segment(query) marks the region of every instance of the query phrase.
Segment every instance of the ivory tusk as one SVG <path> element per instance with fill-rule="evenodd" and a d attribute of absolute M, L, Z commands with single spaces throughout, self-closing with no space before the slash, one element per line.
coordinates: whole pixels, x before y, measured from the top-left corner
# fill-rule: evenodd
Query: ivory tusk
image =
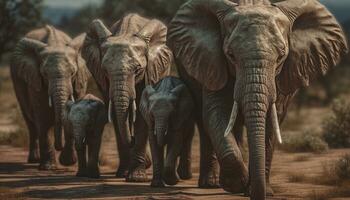
<path fill-rule="evenodd" d="M 137 109 L 136 102 L 137 101 L 133 100 L 133 106 L 132 104 L 133 108 L 132 106 L 133 116 L 133 123 L 135 123 L 136 119 L 136 111 Z"/>
<path fill-rule="evenodd" d="M 224 134 L 224 137 L 227 137 L 231 132 L 234 126 L 238 112 L 238 103 L 235 101 L 233 105 L 233 106 L 229 122 Z"/>
<path fill-rule="evenodd" d="M 111 114 L 112 110 L 111 111 L 112 107 L 112 102 L 110 99 L 108 107 L 108 121 L 111 122 L 112 122 L 112 115 L 111 117 L 112 112 Z"/>
<path fill-rule="evenodd" d="M 277 139 L 280 144 L 282 144 L 282 139 L 280 130 L 278 117 L 277 112 L 276 105 L 277 104 L 273 103 L 271 110 L 272 123 L 273 129 L 276 135 Z"/>
<path fill-rule="evenodd" d="M 49 107 L 52 107 L 52 100 L 50 95 L 48 101 Z"/>
<path fill-rule="evenodd" d="M 72 96 L 71 94 L 71 99 L 74 103 L 75 101 L 73 94 Z"/>

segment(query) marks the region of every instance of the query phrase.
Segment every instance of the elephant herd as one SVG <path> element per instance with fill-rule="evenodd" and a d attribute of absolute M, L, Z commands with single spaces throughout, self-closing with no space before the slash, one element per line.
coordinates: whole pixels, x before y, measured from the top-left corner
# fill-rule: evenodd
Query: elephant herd
<path fill-rule="evenodd" d="M 39 170 L 55 169 L 55 150 L 61 151 L 59 160 L 62 165 L 73 165 L 78 158 L 78 176 L 99 177 L 98 159 L 103 129 L 106 123 L 113 122 L 117 144 L 119 165 L 115 176 L 124 178 L 129 182 L 142 182 L 149 181 L 145 170 L 153 164 L 153 177 L 151 186 L 160 187 L 177 184 L 180 179 L 191 179 L 191 144 L 196 124 L 200 138 L 200 167 L 198 184 L 199 188 L 211 188 L 220 186 L 225 190 L 232 193 L 246 192 L 253 199 L 264 199 L 273 193 L 270 184 L 271 164 L 276 140 L 281 143 L 282 139 L 279 127 L 286 115 L 287 108 L 299 88 L 308 86 L 309 82 L 333 68 L 348 51 L 347 43 L 342 29 L 332 14 L 316 0 L 190 0 L 179 9 L 170 23 L 166 25 L 157 19 L 148 19 L 136 14 L 128 14 L 108 28 L 101 20 L 94 20 L 83 34 L 73 39 L 58 29 L 48 26 L 29 32 L 18 43 L 14 50 L 11 63 L 11 74 L 16 95 L 29 132 L 30 140 L 28 162 L 33 163 L 39 162 Z M 243 126 L 247 129 L 249 153 L 249 166 L 242 161 Z M 86 94 L 88 81 L 92 75 L 102 95 L 101 100 L 90 94 Z M 54 126 L 54 145 L 49 141 L 48 132 Z M 171 68 L 176 66 L 179 78 L 169 76 Z M 146 151 L 148 138 L 151 149 L 152 159 Z"/>

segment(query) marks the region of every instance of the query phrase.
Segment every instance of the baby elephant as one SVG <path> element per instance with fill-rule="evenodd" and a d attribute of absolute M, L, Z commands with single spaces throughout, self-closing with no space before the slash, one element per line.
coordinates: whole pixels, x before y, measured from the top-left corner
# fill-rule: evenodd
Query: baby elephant
<path fill-rule="evenodd" d="M 107 122 L 107 112 L 104 104 L 101 100 L 94 96 L 89 94 L 77 102 L 67 101 L 66 108 L 64 114 L 64 127 L 65 137 L 70 137 L 74 138 L 76 151 L 78 156 L 78 171 L 76 176 L 82 177 L 99 178 L 100 174 L 98 165 L 100 148 L 104 127 Z M 87 162 L 86 155 L 86 145 L 88 148 L 88 160 Z"/>
<path fill-rule="evenodd" d="M 177 172 L 181 179 L 189 179 L 192 177 L 191 170 L 191 147 L 194 131 L 194 115 L 193 117 L 194 104 L 189 91 L 182 81 L 174 77 L 166 77 L 153 86 L 147 86 L 144 90 L 141 97 L 140 110 L 148 126 L 153 165 L 153 177 L 151 186 L 156 187 L 164 187 L 163 181 L 168 185 L 176 185 L 178 180 Z M 164 146 L 167 145 L 166 157 L 164 163 Z M 180 155 L 179 165 L 176 172 L 176 167 L 177 159 Z"/>

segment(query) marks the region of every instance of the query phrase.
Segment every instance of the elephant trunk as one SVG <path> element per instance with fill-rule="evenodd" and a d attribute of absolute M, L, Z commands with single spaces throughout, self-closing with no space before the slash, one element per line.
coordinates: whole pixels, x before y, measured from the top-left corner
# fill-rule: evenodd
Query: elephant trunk
<path fill-rule="evenodd" d="M 85 144 L 86 140 L 86 134 L 84 129 L 79 127 L 86 127 L 81 125 L 75 124 L 73 129 L 75 145 L 76 150 L 82 149 Z"/>
<path fill-rule="evenodd" d="M 247 130 L 249 149 L 249 169 L 251 189 L 251 199 L 261 200 L 265 199 L 266 195 L 265 163 L 265 148 L 266 122 L 267 113 L 271 107 L 275 108 L 276 91 L 275 84 L 275 78 L 273 68 L 269 67 L 269 62 L 258 61 L 248 65 L 243 66 L 241 70 L 238 70 L 237 76 L 237 80 L 235 84 L 235 92 L 234 96 L 235 102 L 232 111 L 231 117 L 225 135 L 232 130 L 239 107 L 244 115 L 244 119 Z"/>
<path fill-rule="evenodd" d="M 72 86 L 67 87 L 64 83 L 66 81 L 62 80 L 57 80 L 51 85 L 50 89 L 52 87 L 50 90 L 49 94 L 53 101 L 54 107 L 55 116 L 54 131 L 54 136 L 55 140 L 54 145 L 56 150 L 62 150 L 63 148 L 62 133 L 62 127 L 63 111 L 65 104 L 66 106 L 67 100 L 71 97 L 72 91 Z"/>
<path fill-rule="evenodd" d="M 134 113 L 132 113 L 133 101 L 131 101 L 131 100 L 125 80 L 124 80 L 117 75 L 112 75 L 111 80 L 111 91 L 110 91 L 112 100 L 114 107 L 119 130 L 121 137 L 122 143 L 125 144 L 130 145 L 131 143 L 131 135 L 133 131 L 133 118 Z"/>
<path fill-rule="evenodd" d="M 159 147 L 163 147 L 164 146 L 166 142 L 165 142 L 168 131 L 168 124 L 166 119 L 162 118 L 156 118 L 155 121 L 154 133 L 157 139 L 157 143 Z"/>
<path fill-rule="evenodd" d="M 243 110 L 245 122 L 247 128 L 249 149 L 249 168 L 251 188 L 251 197 L 258 200 L 265 199 L 265 193 L 266 188 L 265 177 L 265 132 L 266 116 L 268 104 L 267 98 L 266 94 L 253 92 L 249 92 L 245 94 L 243 102 Z"/>

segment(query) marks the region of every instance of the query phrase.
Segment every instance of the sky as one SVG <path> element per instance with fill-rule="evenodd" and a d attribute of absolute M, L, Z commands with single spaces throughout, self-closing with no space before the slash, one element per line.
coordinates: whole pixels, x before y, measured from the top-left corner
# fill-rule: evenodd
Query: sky
<path fill-rule="evenodd" d="M 67 7 L 76 8 L 74 9 L 80 8 L 86 5 L 93 4 L 98 4 L 102 2 L 102 0 L 44 0 L 44 6 L 55 7 Z"/>
<path fill-rule="evenodd" d="M 332 13 L 334 13 L 338 19 L 338 20 L 342 22 L 350 19 L 350 0 L 320 0 L 320 2 L 326 5 Z M 44 6 L 47 7 L 60 9 L 58 8 L 69 8 L 75 10 L 83 7 L 90 4 L 94 4 L 97 5 L 103 2 L 103 0 L 44 0 Z M 119 0 L 114 0 L 117 1 Z"/>

